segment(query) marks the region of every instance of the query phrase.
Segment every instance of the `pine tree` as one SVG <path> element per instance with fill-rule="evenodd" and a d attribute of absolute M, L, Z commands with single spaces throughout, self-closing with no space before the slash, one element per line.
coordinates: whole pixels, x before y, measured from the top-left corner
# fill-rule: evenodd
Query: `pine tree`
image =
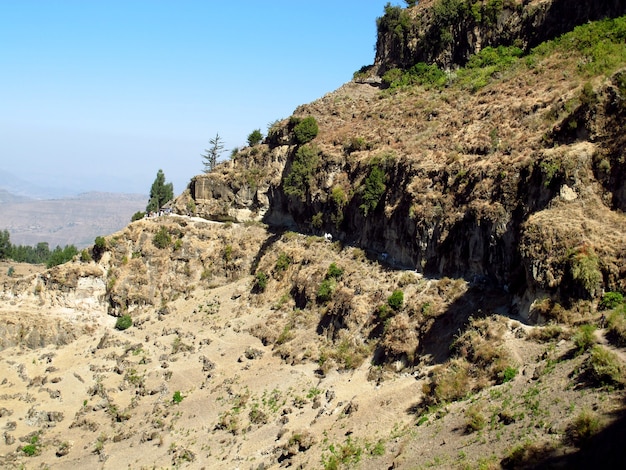
<path fill-rule="evenodd" d="M 223 142 L 218 133 L 215 138 L 208 140 L 211 146 L 209 149 L 205 149 L 205 154 L 202 154 L 204 168 L 204 172 L 207 173 L 213 170 L 217 164 L 217 160 L 220 154 L 224 151 L 224 147 Z"/>
<path fill-rule="evenodd" d="M 150 194 L 150 198 L 146 210 L 148 212 L 155 212 L 161 209 L 165 203 L 173 199 L 174 196 L 172 183 L 165 183 L 165 176 L 162 170 L 159 168 L 156 178 L 151 187 Z"/>

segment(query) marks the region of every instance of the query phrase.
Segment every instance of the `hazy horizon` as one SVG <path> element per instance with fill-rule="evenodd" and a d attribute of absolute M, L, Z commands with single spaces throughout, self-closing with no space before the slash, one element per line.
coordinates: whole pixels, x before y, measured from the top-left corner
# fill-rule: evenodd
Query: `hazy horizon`
<path fill-rule="evenodd" d="M 216 133 L 220 134 L 228 151 L 221 157 L 228 158 L 232 148 L 245 146 L 247 135 L 256 128 L 266 134 L 269 123 L 290 116 L 297 106 L 310 102 L 350 81 L 354 71 L 373 62 L 376 37 L 376 18 L 383 14 L 386 0 L 299 3 L 276 0 L 267 5 L 260 2 L 146 1 L 100 3 L 75 1 L 41 2 L 28 0 L 0 3 L 0 16 L 3 20 L 0 39 L 4 73 L 0 77 L 0 141 L 1 169 L 36 186 L 66 189 L 73 194 L 88 191 L 146 193 L 160 168 L 178 196 L 185 188 L 191 177 L 202 172 L 202 153 Z"/>

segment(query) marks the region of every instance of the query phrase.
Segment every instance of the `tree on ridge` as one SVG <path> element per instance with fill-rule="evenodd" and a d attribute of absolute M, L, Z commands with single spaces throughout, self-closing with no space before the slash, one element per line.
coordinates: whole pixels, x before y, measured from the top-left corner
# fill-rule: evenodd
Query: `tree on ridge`
<path fill-rule="evenodd" d="M 150 198 L 146 210 L 148 212 L 155 212 L 160 210 L 163 206 L 166 203 L 174 198 L 173 185 L 174 184 L 165 182 L 165 176 L 162 170 L 159 169 L 156 177 L 151 187 L 150 194 Z"/>

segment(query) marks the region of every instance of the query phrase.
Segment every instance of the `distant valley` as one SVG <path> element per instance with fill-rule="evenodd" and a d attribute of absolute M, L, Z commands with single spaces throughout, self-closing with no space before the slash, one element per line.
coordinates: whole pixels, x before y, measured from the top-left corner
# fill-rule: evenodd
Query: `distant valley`
<path fill-rule="evenodd" d="M 78 248 L 82 248 L 92 244 L 96 236 L 112 234 L 126 226 L 135 212 L 144 210 L 148 199 L 148 195 L 98 192 L 88 192 L 74 196 L 55 199 L 34 199 L 21 195 L 14 194 L 4 189 L 0 189 L 0 230 L 8 229 L 13 245 L 34 245 L 40 242 L 48 242 L 50 248 L 72 244 Z"/>

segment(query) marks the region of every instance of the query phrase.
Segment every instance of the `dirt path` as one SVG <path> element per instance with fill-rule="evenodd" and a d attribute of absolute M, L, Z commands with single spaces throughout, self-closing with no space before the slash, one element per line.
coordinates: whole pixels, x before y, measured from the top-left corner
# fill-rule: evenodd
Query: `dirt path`
<path fill-rule="evenodd" d="M 618 356 L 621 362 L 626 364 L 626 351 L 622 348 L 618 348 L 614 346 L 610 343 L 606 337 L 607 330 L 605 329 L 598 329 L 594 332 L 594 336 L 598 344 L 603 346 L 614 353 Z"/>

